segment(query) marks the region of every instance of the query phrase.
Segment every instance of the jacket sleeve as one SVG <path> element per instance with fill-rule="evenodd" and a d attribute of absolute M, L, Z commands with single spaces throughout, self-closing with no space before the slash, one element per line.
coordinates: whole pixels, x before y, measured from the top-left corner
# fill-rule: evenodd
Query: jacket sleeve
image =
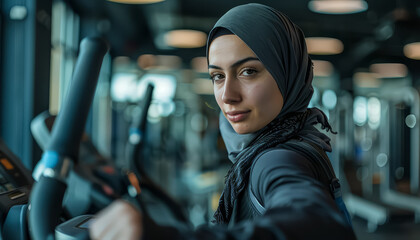
<path fill-rule="evenodd" d="M 222 225 L 214 226 L 204 226 L 195 230 L 170 227 L 161 227 L 155 226 L 146 231 L 147 239 L 161 239 L 165 236 L 152 236 L 155 231 L 160 233 L 171 232 L 171 239 L 239 239 L 243 240 L 254 239 L 356 239 L 353 230 L 348 226 L 327 189 L 316 178 L 317 173 L 310 162 L 300 155 L 290 150 L 279 149 L 266 152 L 258 158 L 252 170 L 250 178 L 252 191 L 266 209 L 265 213 L 251 221 L 243 221 L 230 228 Z"/>

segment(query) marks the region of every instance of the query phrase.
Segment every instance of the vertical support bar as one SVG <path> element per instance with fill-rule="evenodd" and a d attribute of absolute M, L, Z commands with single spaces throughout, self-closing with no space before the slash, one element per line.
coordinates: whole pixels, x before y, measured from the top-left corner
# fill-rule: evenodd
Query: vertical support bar
<path fill-rule="evenodd" d="M 416 122 L 414 126 L 410 131 L 411 132 L 410 137 L 410 145 L 411 143 L 410 152 L 411 150 L 410 157 L 410 187 L 411 193 L 416 195 L 419 193 L 420 175 L 420 154 L 419 150 L 420 138 L 420 132 L 419 123 Z M 420 115 L 420 105 L 419 94 L 417 90 L 413 88 L 409 89 L 410 94 L 408 95 L 410 99 L 407 101 L 411 102 L 411 114 L 414 114 L 417 120 L 419 119 Z"/>
<path fill-rule="evenodd" d="M 18 1 L 14 0 L 2 0 L 1 3 L 2 26 L 1 55 L 0 102 L 0 136 L 7 144 L 22 160 L 24 164 L 28 169 L 32 169 L 38 159 L 40 159 L 41 151 L 33 139 L 30 133 L 30 121 L 38 114 L 48 108 L 49 100 L 50 51 L 51 47 L 51 10 L 52 0 L 22 0 Z"/>

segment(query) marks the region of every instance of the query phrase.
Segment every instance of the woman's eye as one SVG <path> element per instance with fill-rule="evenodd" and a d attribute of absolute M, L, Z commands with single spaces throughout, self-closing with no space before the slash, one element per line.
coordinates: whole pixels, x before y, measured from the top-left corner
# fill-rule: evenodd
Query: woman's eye
<path fill-rule="evenodd" d="M 243 70 L 242 74 L 246 76 L 251 75 L 257 72 L 255 69 L 246 69 L 244 70 Z"/>
<path fill-rule="evenodd" d="M 211 80 L 215 81 L 215 82 L 220 80 L 224 78 L 225 77 L 221 74 L 213 74 L 210 76 Z"/>

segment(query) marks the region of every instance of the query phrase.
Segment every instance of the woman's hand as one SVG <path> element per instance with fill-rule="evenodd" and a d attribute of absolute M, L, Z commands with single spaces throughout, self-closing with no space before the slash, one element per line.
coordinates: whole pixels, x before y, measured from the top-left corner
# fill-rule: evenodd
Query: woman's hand
<path fill-rule="evenodd" d="M 122 200 L 117 200 L 108 207 L 103 210 L 96 216 L 94 221 L 90 227 L 89 231 L 91 239 L 98 240 L 96 239 L 107 240 L 116 239 L 139 240 L 142 238 L 143 232 L 143 225 L 142 214 L 133 206 L 127 202 Z"/>

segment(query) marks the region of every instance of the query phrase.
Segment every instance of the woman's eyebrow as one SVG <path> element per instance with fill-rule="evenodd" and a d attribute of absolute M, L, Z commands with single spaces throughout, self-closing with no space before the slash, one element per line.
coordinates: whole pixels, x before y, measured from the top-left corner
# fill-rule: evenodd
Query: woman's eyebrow
<path fill-rule="evenodd" d="M 258 58 L 254 57 L 248 57 L 237 61 L 230 66 L 230 68 L 234 68 L 248 61 L 261 61 Z M 208 65 L 209 70 L 211 68 L 218 69 L 222 69 L 221 67 L 214 65 Z"/>

